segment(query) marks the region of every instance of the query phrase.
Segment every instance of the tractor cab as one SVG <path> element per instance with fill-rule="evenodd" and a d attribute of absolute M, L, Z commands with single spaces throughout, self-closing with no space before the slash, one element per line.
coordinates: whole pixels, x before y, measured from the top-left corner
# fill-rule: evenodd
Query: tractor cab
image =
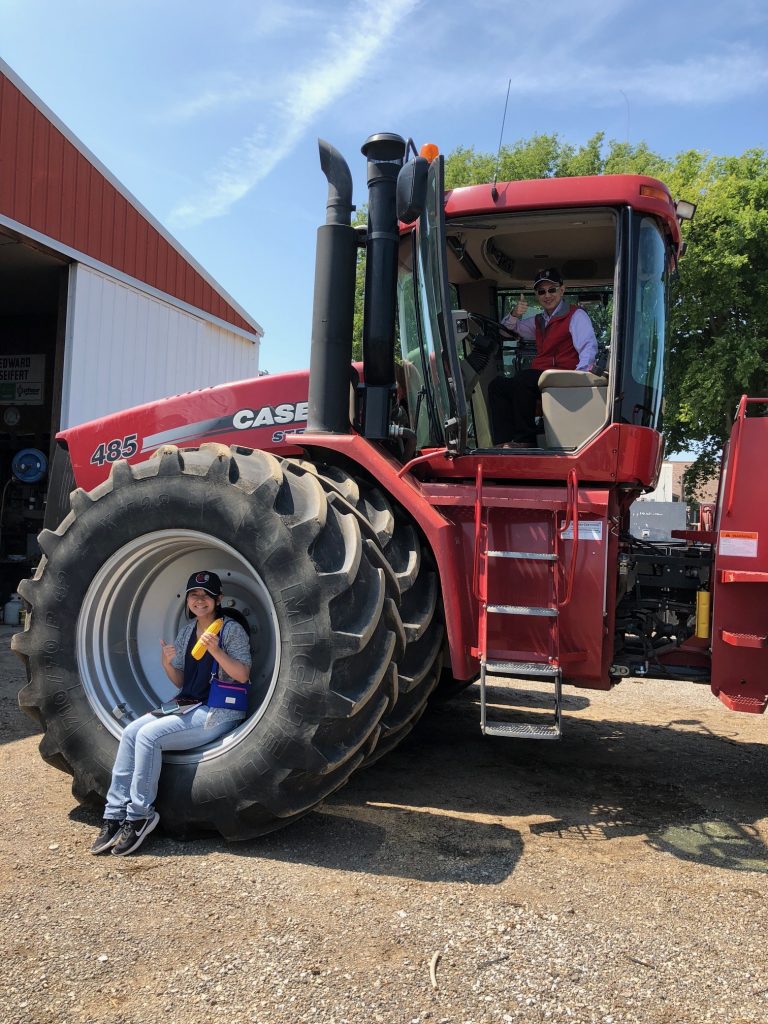
<path fill-rule="evenodd" d="M 397 284 L 400 356 L 397 372 L 398 393 L 419 450 L 444 447 L 457 456 L 472 452 L 541 459 L 580 451 L 596 441 L 611 423 L 661 430 L 668 284 L 680 239 L 676 210 L 664 185 L 654 179 L 630 175 L 527 181 L 444 190 L 442 156 L 429 166 L 425 206 L 416 224 L 400 236 Z M 541 311 L 531 284 L 541 267 L 559 266 L 565 285 L 564 303 L 579 306 L 589 315 L 597 341 L 597 354 L 589 371 L 552 368 L 540 376 L 536 443 L 527 448 L 503 449 L 494 444 L 492 382 L 500 377 L 511 379 L 533 363 L 536 342 L 499 326 L 523 296 L 528 306 L 524 319 Z"/>

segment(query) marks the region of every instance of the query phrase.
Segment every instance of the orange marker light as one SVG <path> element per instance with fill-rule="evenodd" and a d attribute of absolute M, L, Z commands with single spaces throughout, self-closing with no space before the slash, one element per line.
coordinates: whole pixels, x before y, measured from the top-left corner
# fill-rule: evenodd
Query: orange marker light
<path fill-rule="evenodd" d="M 439 154 L 439 149 L 435 144 L 427 143 L 420 148 L 419 155 L 427 159 L 431 163 Z"/>
<path fill-rule="evenodd" d="M 640 195 L 657 199 L 668 204 L 670 203 L 670 198 L 666 191 L 663 189 L 648 185 L 641 185 L 639 189 Z"/>

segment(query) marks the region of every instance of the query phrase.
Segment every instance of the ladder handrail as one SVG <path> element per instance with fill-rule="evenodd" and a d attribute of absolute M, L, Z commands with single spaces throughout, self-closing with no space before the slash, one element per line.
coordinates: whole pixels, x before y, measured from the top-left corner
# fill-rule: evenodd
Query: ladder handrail
<path fill-rule="evenodd" d="M 573 540 L 571 558 L 566 575 L 566 590 L 563 600 L 557 604 L 561 609 L 570 603 L 576 571 L 579 539 L 578 479 L 576 469 L 571 469 L 567 477 L 566 508 L 566 515 L 563 524 L 558 530 L 561 537 L 572 523 L 573 527 Z"/>
<path fill-rule="evenodd" d="M 479 571 L 482 523 L 482 495 L 483 473 L 482 461 L 478 461 L 476 473 L 476 487 L 474 517 L 475 540 L 474 547 L 472 589 L 474 597 L 478 600 L 484 600 L 479 591 Z"/>

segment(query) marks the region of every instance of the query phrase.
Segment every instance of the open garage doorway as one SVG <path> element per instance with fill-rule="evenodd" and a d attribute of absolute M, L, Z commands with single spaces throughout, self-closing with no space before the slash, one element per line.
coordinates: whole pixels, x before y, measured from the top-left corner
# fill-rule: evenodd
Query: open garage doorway
<path fill-rule="evenodd" d="M 0 230 L 0 608 L 14 592 L 20 579 L 30 575 L 40 556 L 36 537 L 42 527 L 53 438 L 59 426 L 69 261 L 4 227 Z"/>

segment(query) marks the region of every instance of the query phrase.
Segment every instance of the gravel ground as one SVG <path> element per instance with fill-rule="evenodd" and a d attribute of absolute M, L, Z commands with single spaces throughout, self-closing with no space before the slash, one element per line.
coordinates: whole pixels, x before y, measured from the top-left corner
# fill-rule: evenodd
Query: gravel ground
<path fill-rule="evenodd" d="M 768 986 L 764 971 L 768 897 L 765 721 L 728 712 L 702 686 L 631 680 L 609 694 L 569 690 L 562 743 L 529 743 L 480 737 L 474 692 L 435 709 L 402 746 L 293 827 L 255 842 L 228 846 L 217 838 L 180 843 L 157 831 L 137 855 L 121 860 L 88 855 L 99 817 L 74 805 L 67 777 L 39 759 L 35 726 L 15 708 L 22 667 L 7 649 L 12 629 L 0 626 L 0 946 L 5 960 L 0 981 L 1 1024 L 198 1024 L 279 1024 L 302 1021 L 324 1024 L 479 1024 L 514 1021 L 684 1024 L 762 1022 L 768 1020 Z"/>

